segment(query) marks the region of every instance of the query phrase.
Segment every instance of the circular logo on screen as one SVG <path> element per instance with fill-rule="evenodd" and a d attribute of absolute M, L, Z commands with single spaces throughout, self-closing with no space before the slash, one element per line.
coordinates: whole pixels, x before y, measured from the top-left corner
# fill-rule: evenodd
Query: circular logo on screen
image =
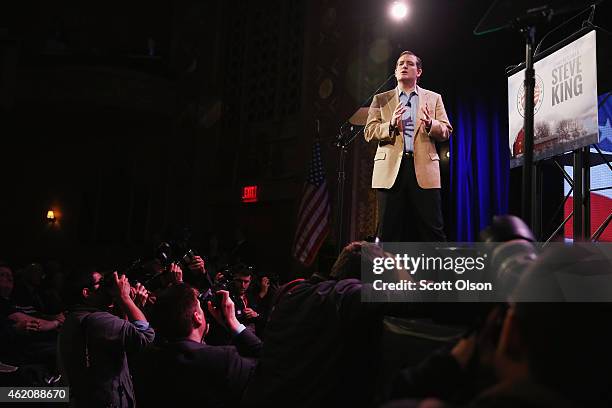
<path fill-rule="evenodd" d="M 535 77 L 534 102 L 534 115 L 538 112 L 542 104 L 544 96 L 544 92 L 543 81 L 537 74 Z M 524 117 L 525 107 L 525 89 L 523 85 L 519 89 L 517 97 L 517 108 L 520 115 Z"/>

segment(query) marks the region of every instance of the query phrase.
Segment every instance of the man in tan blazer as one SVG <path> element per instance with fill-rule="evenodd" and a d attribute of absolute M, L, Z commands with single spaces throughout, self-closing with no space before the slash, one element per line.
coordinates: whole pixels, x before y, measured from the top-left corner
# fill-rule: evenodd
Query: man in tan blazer
<path fill-rule="evenodd" d="M 421 59 L 409 51 L 403 51 L 396 64 L 395 74 L 398 84 L 396 88 L 390 91 L 375 95 L 371 104 L 364 133 L 366 141 L 374 141 L 379 144 L 375 155 L 371 187 L 377 189 L 378 207 L 378 236 L 383 241 L 389 242 L 412 241 L 426 241 L 441 242 L 446 241 L 441 210 L 439 157 L 434 142 L 448 140 L 452 131 L 440 94 L 418 87 L 417 82 L 422 73 Z"/>

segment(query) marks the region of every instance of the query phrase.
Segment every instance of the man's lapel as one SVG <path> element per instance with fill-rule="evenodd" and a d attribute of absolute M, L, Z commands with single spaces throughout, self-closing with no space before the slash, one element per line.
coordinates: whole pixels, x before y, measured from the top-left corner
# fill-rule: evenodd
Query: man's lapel
<path fill-rule="evenodd" d="M 421 126 L 422 126 L 424 117 L 423 116 L 421 107 L 426 105 L 428 101 L 428 92 L 417 85 L 418 89 L 418 95 L 419 95 L 417 107 L 417 123 L 415 124 L 416 128 L 415 135 L 417 135 L 419 131 Z"/>
<path fill-rule="evenodd" d="M 388 107 L 390 108 L 389 117 L 392 118 L 393 114 L 393 113 L 400 102 L 399 99 L 399 94 L 396 87 L 390 92 L 393 92 L 393 95 L 389 102 Z"/>

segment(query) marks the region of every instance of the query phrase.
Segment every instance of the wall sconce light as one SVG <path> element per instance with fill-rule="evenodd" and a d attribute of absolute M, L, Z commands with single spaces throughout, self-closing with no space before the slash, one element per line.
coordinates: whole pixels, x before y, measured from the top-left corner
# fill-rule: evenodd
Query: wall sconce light
<path fill-rule="evenodd" d="M 57 219 L 55 214 L 53 210 L 49 210 L 48 209 L 46 218 L 49 223 L 53 223 L 56 222 Z"/>

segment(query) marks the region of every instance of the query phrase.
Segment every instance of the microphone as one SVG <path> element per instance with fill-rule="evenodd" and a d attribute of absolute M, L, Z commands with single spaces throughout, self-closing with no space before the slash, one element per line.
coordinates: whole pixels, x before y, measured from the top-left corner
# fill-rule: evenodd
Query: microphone
<path fill-rule="evenodd" d="M 354 127 L 349 121 L 350 117 L 340 127 L 339 132 L 335 140 L 332 144 L 337 147 L 345 147 L 349 145 L 354 139 L 357 134 L 364 129 L 360 129 L 356 132 L 354 131 Z M 395 73 L 392 73 L 372 94 L 359 105 L 361 107 L 363 106 L 377 94 L 378 94 L 383 87 L 393 78 L 395 77 Z M 348 126 L 350 127 L 350 131 L 349 138 L 345 140 L 346 135 L 344 129 Z"/>
<path fill-rule="evenodd" d="M 408 99 L 405 105 L 406 106 L 410 108 L 412 107 L 411 101 L 413 96 L 417 94 L 414 93 L 411 93 L 408 97 Z"/>

